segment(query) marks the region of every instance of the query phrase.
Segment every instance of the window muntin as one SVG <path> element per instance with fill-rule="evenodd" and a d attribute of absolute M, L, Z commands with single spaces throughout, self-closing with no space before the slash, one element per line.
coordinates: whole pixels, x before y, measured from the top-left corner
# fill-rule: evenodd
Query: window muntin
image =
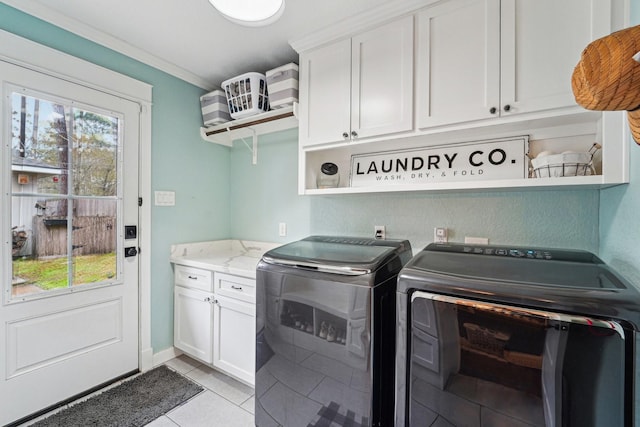
<path fill-rule="evenodd" d="M 114 284 L 120 279 L 120 261 L 118 257 L 118 214 L 122 208 L 121 163 L 122 116 L 68 100 L 56 99 L 24 90 L 16 90 L 11 93 L 11 205 L 12 249 L 12 286 L 11 299 L 30 297 L 58 292 L 71 291 L 90 284 Z"/>

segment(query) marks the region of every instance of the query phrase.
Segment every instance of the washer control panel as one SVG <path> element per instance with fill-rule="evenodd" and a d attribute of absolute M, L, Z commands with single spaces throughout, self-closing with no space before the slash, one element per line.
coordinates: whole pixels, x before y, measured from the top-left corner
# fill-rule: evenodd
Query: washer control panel
<path fill-rule="evenodd" d="M 548 248 L 529 248 L 506 246 L 470 245 L 466 244 L 444 243 L 432 243 L 423 250 L 427 251 L 448 252 L 488 256 L 495 256 L 542 260 L 550 260 L 579 262 L 600 264 L 603 263 L 600 259 L 590 252 L 577 250 L 556 249 Z"/>

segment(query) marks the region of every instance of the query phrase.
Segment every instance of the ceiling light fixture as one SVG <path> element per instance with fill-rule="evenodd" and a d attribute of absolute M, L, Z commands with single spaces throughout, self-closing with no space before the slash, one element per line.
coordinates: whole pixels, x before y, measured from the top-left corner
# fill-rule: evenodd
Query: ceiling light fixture
<path fill-rule="evenodd" d="M 263 26 L 275 22 L 284 12 L 285 0 L 209 0 L 210 4 L 220 12 L 227 19 L 235 23 L 246 26 Z"/>

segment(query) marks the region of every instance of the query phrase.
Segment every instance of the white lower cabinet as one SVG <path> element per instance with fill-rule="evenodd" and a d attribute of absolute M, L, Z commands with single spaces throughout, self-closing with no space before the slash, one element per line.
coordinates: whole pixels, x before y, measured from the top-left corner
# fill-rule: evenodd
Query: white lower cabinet
<path fill-rule="evenodd" d="M 214 307 L 212 303 L 214 297 L 212 293 L 176 286 L 174 292 L 174 346 L 187 354 L 207 363 L 213 363 L 213 329 Z"/>
<path fill-rule="evenodd" d="M 255 363 L 255 343 L 256 339 L 255 326 L 255 304 L 222 296 L 217 296 L 214 306 L 213 351 L 213 365 L 218 368 L 250 384 L 254 385 Z"/>
<path fill-rule="evenodd" d="M 174 347 L 189 355 L 225 373 L 249 384 L 254 385 L 255 363 L 255 279 L 214 272 L 204 269 L 175 265 L 174 312 Z"/>

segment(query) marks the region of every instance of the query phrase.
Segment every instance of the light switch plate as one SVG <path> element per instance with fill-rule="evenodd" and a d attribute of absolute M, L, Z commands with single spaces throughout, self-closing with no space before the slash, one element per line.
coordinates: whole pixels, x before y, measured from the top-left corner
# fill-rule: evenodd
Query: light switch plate
<path fill-rule="evenodd" d="M 155 206 L 175 206 L 175 191 L 154 191 L 155 199 Z"/>

